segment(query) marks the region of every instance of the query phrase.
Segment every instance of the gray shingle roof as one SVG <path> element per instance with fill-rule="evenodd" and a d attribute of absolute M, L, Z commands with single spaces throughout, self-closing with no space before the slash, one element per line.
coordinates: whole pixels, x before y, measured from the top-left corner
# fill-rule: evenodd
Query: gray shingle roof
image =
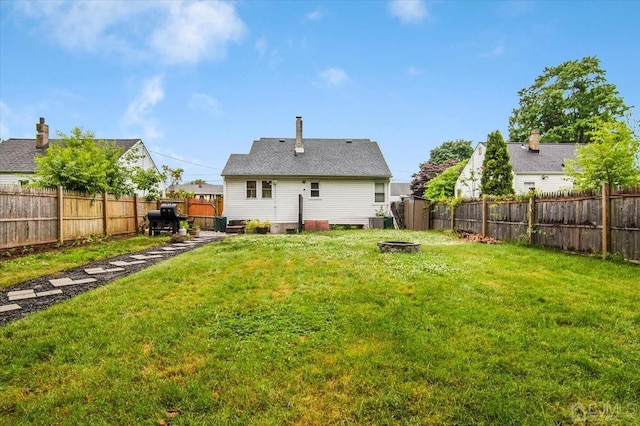
<path fill-rule="evenodd" d="M 168 189 L 173 190 L 179 190 L 181 189 L 187 192 L 191 192 L 197 195 L 206 194 L 223 195 L 223 185 L 207 184 L 203 184 L 202 186 L 195 184 L 179 184 L 175 188 L 171 187 Z"/>
<path fill-rule="evenodd" d="M 507 148 L 510 158 L 510 162 L 515 173 L 524 173 L 528 172 L 541 173 L 563 173 L 563 165 L 565 159 L 575 159 L 575 150 L 578 145 L 567 143 L 553 144 L 541 143 L 539 153 L 532 152 L 527 149 L 527 144 L 515 143 L 508 143 Z"/>
<path fill-rule="evenodd" d="M 35 171 L 35 159 L 37 152 L 35 139 L 8 139 L 0 144 L 0 172 L 22 172 L 31 173 Z M 141 139 L 104 139 L 110 142 L 113 141 L 119 147 L 123 149 L 123 154 L 133 147 Z M 49 143 L 56 143 L 57 139 L 50 139 Z"/>
<path fill-rule="evenodd" d="M 377 143 L 366 139 L 304 139 L 304 153 L 294 156 L 295 138 L 263 138 L 254 141 L 249 154 L 231 154 L 221 174 L 223 176 L 306 176 L 329 177 L 364 177 L 387 178 L 392 176 L 388 166 Z"/>

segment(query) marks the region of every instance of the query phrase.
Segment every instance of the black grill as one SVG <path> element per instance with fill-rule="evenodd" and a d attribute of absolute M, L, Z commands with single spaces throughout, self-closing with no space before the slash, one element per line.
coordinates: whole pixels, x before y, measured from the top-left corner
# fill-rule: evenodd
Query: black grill
<path fill-rule="evenodd" d="M 162 204 L 159 210 L 148 210 L 148 217 L 150 229 L 150 235 L 154 236 L 159 234 L 162 231 L 169 231 L 172 233 L 177 233 L 180 225 L 180 221 L 186 220 L 187 216 L 178 214 L 177 207 L 175 204 Z"/>

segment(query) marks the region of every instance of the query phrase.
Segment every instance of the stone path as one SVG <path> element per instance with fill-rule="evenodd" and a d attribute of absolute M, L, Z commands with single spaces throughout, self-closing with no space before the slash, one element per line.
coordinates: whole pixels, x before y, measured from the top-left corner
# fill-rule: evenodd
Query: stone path
<path fill-rule="evenodd" d="M 90 289 L 83 290 L 82 286 L 88 284 L 95 284 L 102 280 L 102 284 L 125 275 L 129 269 L 134 269 L 130 273 L 136 272 L 147 266 L 148 261 L 155 263 L 160 260 L 164 260 L 208 242 L 218 241 L 224 238 L 224 234 L 214 233 L 201 233 L 201 236 L 183 243 L 177 243 L 144 251 L 138 254 L 119 256 L 125 258 L 120 260 L 105 259 L 93 263 L 103 264 L 99 266 L 77 268 L 71 271 L 67 271 L 69 276 L 48 279 L 44 282 L 38 279 L 28 281 L 20 285 L 13 286 L 14 289 L 8 288 L 0 290 L 0 325 L 12 319 L 21 317 L 20 312 L 24 307 L 25 303 L 31 303 L 29 311 L 39 310 L 56 302 L 56 300 L 46 303 L 47 299 L 63 300 Z M 42 299 L 45 303 L 35 303 L 37 299 Z M 21 289 L 15 290 L 16 286 Z"/>

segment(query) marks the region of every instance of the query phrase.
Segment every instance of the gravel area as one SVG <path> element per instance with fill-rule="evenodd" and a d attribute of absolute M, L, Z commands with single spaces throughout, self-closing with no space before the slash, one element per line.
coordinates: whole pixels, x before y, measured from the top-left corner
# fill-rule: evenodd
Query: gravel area
<path fill-rule="evenodd" d="M 116 256 L 89 263 L 82 266 L 60 272 L 52 275 L 44 276 L 17 284 L 13 286 L 0 290 L 0 308 L 14 304 L 20 305 L 20 309 L 11 310 L 4 312 L 0 312 L 0 326 L 33 313 L 44 309 L 85 292 L 104 285 L 116 279 L 132 274 L 185 252 L 209 243 L 219 241 L 224 238 L 224 234 L 202 235 L 189 241 L 191 244 L 167 244 L 144 250 L 139 252 Z M 35 295 L 63 290 L 61 293 L 10 301 L 9 293 L 32 290 Z M 69 278 L 73 280 L 85 280 L 91 278 L 96 280 L 93 282 L 55 287 L 49 280 L 62 278 Z M 131 264 L 121 267 L 116 266 L 110 263 L 121 261 L 130 263 L 139 260 L 130 256 L 141 255 L 153 256 L 149 252 L 162 252 L 161 256 L 149 258 L 145 256 L 144 263 Z M 93 274 L 89 274 L 84 270 L 92 268 L 117 269 L 110 272 Z"/>

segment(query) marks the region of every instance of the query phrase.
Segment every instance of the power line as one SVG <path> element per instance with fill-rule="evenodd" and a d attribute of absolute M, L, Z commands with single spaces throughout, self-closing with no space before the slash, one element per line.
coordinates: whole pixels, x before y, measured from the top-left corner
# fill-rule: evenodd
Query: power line
<path fill-rule="evenodd" d="M 164 154 L 154 151 L 150 150 L 149 152 L 165 157 L 181 162 L 197 166 L 214 170 L 220 171 L 223 169 L 208 166 L 184 160 L 177 158 Z"/>

